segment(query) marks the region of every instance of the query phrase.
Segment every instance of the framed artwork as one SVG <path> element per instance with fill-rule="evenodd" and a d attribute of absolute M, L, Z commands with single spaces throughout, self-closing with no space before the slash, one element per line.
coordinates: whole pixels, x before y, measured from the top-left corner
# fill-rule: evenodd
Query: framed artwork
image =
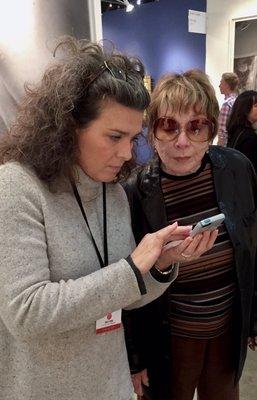
<path fill-rule="evenodd" d="M 240 82 L 239 87 L 240 91 L 249 90 L 257 90 L 257 39 L 256 41 L 257 33 L 257 16 L 245 19 L 234 20 L 234 45 L 233 68 L 234 72 L 238 75 Z"/>

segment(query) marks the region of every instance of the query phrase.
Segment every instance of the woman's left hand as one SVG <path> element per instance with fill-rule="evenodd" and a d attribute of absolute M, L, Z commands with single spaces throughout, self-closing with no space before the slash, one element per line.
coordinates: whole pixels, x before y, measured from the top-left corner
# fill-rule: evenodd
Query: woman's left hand
<path fill-rule="evenodd" d="M 211 249 L 216 239 L 218 234 L 218 230 L 217 229 L 213 231 L 206 231 L 202 233 L 195 236 L 194 238 L 188 237 L 175 247 L 166 249 L 164 247 L 162 252 L 160 256 L 157 261 L 156 265 L 166 267 L 175 262 L 181 262 L 190 261 L 194 260 L 198 258 L 204 253 Z"/>
<path fill-rule="evenodd" d="M 257 348 L 257 336 L 252 336 L 254 337 L 249 337 L 248 340 L 248 345 L 251 350 L 255 351 Z"/>

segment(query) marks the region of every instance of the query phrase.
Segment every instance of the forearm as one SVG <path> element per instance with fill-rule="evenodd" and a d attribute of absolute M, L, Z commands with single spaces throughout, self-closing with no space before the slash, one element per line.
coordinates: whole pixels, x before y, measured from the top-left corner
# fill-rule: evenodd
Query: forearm
<path fill-rule="evenodd" d="M 147 293 L 140 298 L 140 299 L 126 307 L 127 311 L 132 309 L 141 307 L 154 300 L 163 294 L 164 292 L 176 278 L 178 274 L 179 266 L 179 264 L 175 264 L 173 269 L 168 277 L 168 282 L 166 278 L 164 281 L 159 277 L 157 281 L 155 273 L 153 277 L 153 275 L 152 271 L 148 272 L 145 276 L 144 274 L 144 280 L 146 288 Z"/>
<path fill-rule="evenodd" d="M 135 275 L 131 268 L 124 259 L 121 261 L 89 275 L 75 280 L 52 282 L 46 279 L 39 279 L 39 275 L 33 278 L 27 276 L 22 278 L 23 283 L 23 287 L 14 283 L 8 285 L 1 281 L 1 298 L 0 313 L 4 322 L 15 337 L 25 338 L 56 334 L 78 328 L 83 327 L 88 327 L 108 312 L 117 310 L 141 298 L 141 295 Z"/>

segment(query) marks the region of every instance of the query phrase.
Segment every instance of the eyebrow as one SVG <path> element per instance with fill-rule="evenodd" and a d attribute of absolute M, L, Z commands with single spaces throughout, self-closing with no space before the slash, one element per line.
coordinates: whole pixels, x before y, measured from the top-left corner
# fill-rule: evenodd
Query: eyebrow
<path fill-rule="evenodd" d="M 115 129 L 115 128 L 113 129 L 109 129 L 110 131 L 114 131 L 123 135 L 130 135 L 130 133 L 119 129 Z M 136 136 L 142 133 L 142 130 L 133 135 L 134 136 Z"/>

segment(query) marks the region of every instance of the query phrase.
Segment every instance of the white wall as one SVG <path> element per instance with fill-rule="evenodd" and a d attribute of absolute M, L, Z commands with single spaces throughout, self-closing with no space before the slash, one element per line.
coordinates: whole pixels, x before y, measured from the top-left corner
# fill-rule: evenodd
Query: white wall
<path fill-rule="evenodd" d="M 234 28 L 233 19 L 253 17 L 257 18 L 257 0 L 207 0 L 207 24 L 206 47 L 206 72 L 209 76 L 215 88 L 218 99 L 221 104 L 223 98 L 220 94 L 218 87 L 222 73 L 225 72 L 233 71 L 234 38 Z"/>
<path fill-rule="evenodd" d="M 78 0 L 74 1 L 66 0 L 8 0 L 0 0 L 0 121 L 0 133 L 5 131 L 16 116 L 16 108 L 24 92 L 24 82 L 35 82 L 39 80 L 45 67 L 53 60 L 52 53 L 58 37 L 65 34 L 73 35 L 78 38 L 86 38 L 96 41 L 102 39 L 101 4 L 101 0 Z"/>

